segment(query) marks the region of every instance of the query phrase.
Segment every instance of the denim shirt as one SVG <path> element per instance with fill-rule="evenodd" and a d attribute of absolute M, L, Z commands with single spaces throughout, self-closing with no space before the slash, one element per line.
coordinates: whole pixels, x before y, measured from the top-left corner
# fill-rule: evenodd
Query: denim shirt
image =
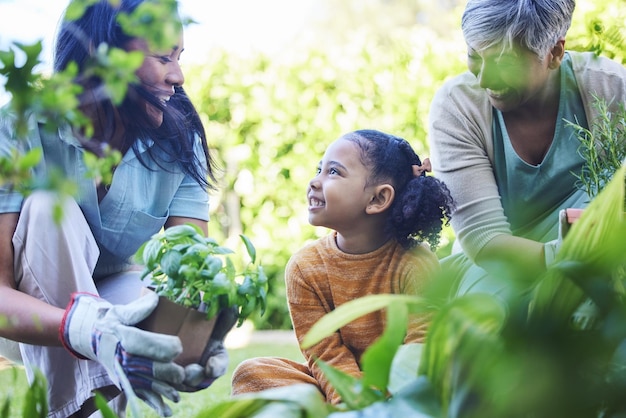
<path fill-rule="evenodd" d="M 208 192 L 192 178 L 184 173 L 176 163 L 168 161 L 165 156 L 157 163 L 146 153 L 153 143 L 146 145 L 139 143 L 139 152 L 147 167 L 140 162 L 132 149 L 126 152 L 114 173 L 112 183 L 105 197 L 99 203 L 94 179 L 87 178 L 87 168 L 83 160 L 84 151 L 68 125 L 53 133 L 48 132 L 33 121 L 30 126 L 28 141 L 16 141 L 10 119 L 3 118 L 0 122 L 0 155 L 7 156 L 17 147 L 23 152 L 38 147 L 43 148 L 43 157 L 34 171 L 36 181 L 43 185 L 54 168 L 78 185 L 76 199 L 90 227 L 101 253 L 94 274 L 96 279 L 125 269 L 131 261 L 130 259 L 141 245 L 161 229 L 170 216 L 194 218 L 209 221 L 209 201 Z M 5 186 L 0 186 L 0 213 L 19 212 L 24 198 L 21 194 L 10 190 Z M 198 137 L 194 149 L 200 161 L 204 161 L 204 154 Z M 158 147 L 153 147 L 153 153 L 160 155 Z"/>

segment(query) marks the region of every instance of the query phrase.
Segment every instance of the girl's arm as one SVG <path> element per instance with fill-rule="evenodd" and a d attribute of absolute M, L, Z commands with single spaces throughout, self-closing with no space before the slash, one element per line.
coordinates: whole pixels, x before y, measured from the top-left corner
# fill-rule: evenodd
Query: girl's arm
<path fill-rule="evenodd" d="M 300 343 L 311 328 L 318 320 L 330 311 L 323 295 L 318 294 L 312 287 L 307 284 L 296 264 L 290 261 L 287 266 L 285 274 L 287 286 L 287 294 L 290 312 L 295 332 Z M 314 363 L 318 358 L 336 368 L 355 377 L 360 377 L 361 373 L 358 362 L 352 352 L 343 342 L 338 331 L 326 338 L 315 346 L 302 351 L 313 377 L 317 380 L 328 402 L 335 404 L 341 402 L 338 394 L 332 387 L 319 368 Z"/>

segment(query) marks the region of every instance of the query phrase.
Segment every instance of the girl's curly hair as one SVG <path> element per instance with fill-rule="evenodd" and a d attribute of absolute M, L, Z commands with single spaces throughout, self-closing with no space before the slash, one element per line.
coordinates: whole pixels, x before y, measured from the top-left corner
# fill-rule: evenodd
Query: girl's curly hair
<path fill-rule="evenodd" d="M 426 176 L 424 171 L 419 177 L 414 175 L 413 165 L 422 166 L 421 160 L 406 140 L 377 130 L 357 130 L 343 137 L 360 147 L 362 163 L 372 170 L 368 182 L 370 184 L 389 183 L 394 187 L 396 196 L 391 206 L 386 228 L 404 248 L 411 248 L 424 241 L 428 242 L 433 250 L 438 246 L 442 227 L 449 224 L 454 205 L 450 192 L 445 184 L 433 176 Z"/>

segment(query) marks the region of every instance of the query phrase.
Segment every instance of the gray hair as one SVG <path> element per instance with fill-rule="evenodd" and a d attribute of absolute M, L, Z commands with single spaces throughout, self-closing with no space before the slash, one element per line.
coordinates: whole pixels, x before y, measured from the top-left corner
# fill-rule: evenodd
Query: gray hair
<path fill-rule="evenodd" d="M 496 46 L 501 46 L 503 51 L 508 50 L 517 45 L 527 48 L 541 58 L 545 56 L 560 38 L 564 38 L 570 26 L 573 12 L 575 7 L 575 0 L 469 0 L 463 13 L 461 25 L 466 42 L 471 47 L 479 51 Z"/>

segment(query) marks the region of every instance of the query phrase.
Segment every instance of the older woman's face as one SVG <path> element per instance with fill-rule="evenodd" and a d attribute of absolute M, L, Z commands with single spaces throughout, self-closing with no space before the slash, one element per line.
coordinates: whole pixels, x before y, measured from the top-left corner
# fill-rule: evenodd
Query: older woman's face
<path fill-rule="evenodd" d="M 514 110 L 536 99 L 544 90 L 550 78 L 551 70 L 552 52 L 542 59 L 528 49 L 519 47 L 512 50 L 502 52 L 501 47 L 494 47 L 481 51 L 477 51 L 468 46 L 468 68 L 477 78 L 481 87 L 485 89 L 491 103 L 496 108 L 503 112 Z"/>
<path fill-rule="evenodd" d="M 126 48 L 129 51 L 142 51 L 145 55 L 143 62 L 136 74 L 144 88 L 145 88 L 161 101 L 164 107 L 175 92 L 174 87 L 181 86 L 184 82 L 184 76 L 179 63 L 180 56 L 183 50 L 183 38 L 181 34 L 177 45 L 166 51 L 150 51 L 145 40 L 136 37 L 127 43 Z M 163 121 L 163 111 L 144 101 L 146 107 L 146 111 L 155 126 L 160 126 Z"/>

